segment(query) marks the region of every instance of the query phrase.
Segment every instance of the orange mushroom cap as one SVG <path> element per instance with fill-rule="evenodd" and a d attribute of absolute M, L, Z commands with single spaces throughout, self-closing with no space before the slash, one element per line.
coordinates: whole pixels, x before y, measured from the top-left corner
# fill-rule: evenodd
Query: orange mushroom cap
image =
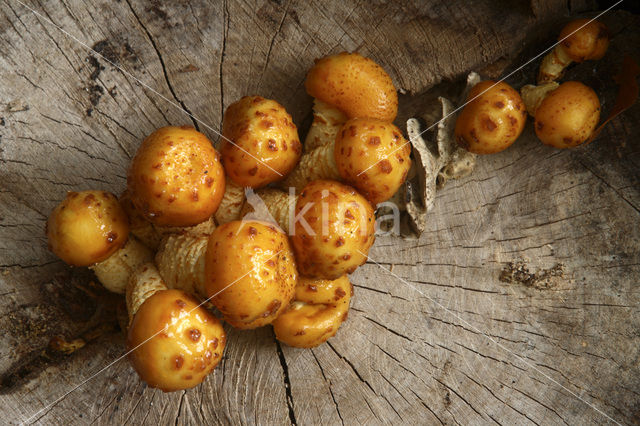
<path fill-rule="evenodd" d="M 519 93 L 505 82 L 488 81 L 481 81 L 473 87 L 468 96 L 468 102 L 456 120 L 455 135 L 458 144 L 472 153 L 481 154 L 490 154 L 500 152 L 513 144 L 523 131 L 527 114 L 525 106 Z"/>
<path fill-rule="evenodd" d="M 338 133 L 335 141 L 334 158 L 340 175 L 345 182 L 353 186 L 371 202 L 374 206 L 391 198 L 405 181 L 411 165 L 411 146 L 404 138 L 401 132 L 395 125 L 374 119 L 356 118 L 346 122 Z"/>
<path fill-rule="evenodd" d="M 150 221 L 157 225 L 170 226 L 191 226 L 207 220 L 217 210 L 225 190 L 224 172 L 217 152 L 205 135 L 188 126 L 177 127 L 169 126 L 156 130 L 143 141 L 130 166 L 127 180 L 130 197 L 135 206 Z"/>
<path fill-rule="evenodd" d="M 47 222 L 47 227 L 46 231 L 49 249 L 66 263 L 75 266 L 89 266 L 102 261 L 108 258 L 125 244 L 129 235 L 129 224 L 127 216 L 114 194 L 104 191 L 90 190 L 79 192 L 68 192 L 66 197 L 52 212 Z"/>
<path fill-rule="evenodd" d="M 246 187 L 258 188 L 281 179 L 289 173 L 296 165 L 300 157 L 302 149 L 296 126 L 288 112 L 278 102 L 257 96 L 247 96 L 232 104 L 226 110 L 223 121 L 222 133 L 225 138 L 221 144 L 221 155 L 225 170 L 228 175 L 236 184 Z"/>
<path fill-rule="evenodd" d="M 372 60 L 357 53 L 342 52 L 338 54 L 319 59 L 308 73 L 305 83 L 306 90 L 310 95 L 343 111 L 349 118 L 362 117 L 373 118 L 389 122 L 393 121 L 397 115 L 398 99 L 396 90 L 390 77 L 382 67 Z"/>
<path fill-rule="evenodd" d="M 221 359 L 226 341 L 224 330 L 219 320 L 202 306 L 191 296 L 181 290 L 162 290 L 155 293 L 142 303 L 135 315 L 128 331 L 127 348 L 133 351 L 128 355 L 131 363 L 142 379 L 151 387 L 158 388 L 166 392 L 190 388 L 200 384 L 209 373 L 214 369 Z"/>
<path fill-rule="evenodd" d="M 568 23 L 562 30 L 559 36 L 559 40 L 567 55 L 575 62 L 582 62 L 585 60 L 597 60 L 602 58 L 606 52 L 609 44 L 609 32 L 606 26 L 599 21 L 587 19 L 578 19 Z"/>

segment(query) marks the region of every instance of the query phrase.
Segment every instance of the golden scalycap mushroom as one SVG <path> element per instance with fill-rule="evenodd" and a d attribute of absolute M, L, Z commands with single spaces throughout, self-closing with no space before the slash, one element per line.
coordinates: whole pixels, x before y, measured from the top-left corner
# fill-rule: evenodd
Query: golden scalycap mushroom
<path fill-rule="evenodd" d="M 296 126 L 283 106 L 273 100 L 263 98 L 259 96 L 247 96 L 232 104 L 226 110 L 223 121 L 222 134 L 226 139 L 222 139 L 221 150 L 222 162 L 229 177 L 237 184 L 246 187 L 258 188 L 283 178 L 294 168 L 299 159 L 302 149 Z"/>
<path fill-rule="evenodd" d="M 47 222 L 47 234 L 49 249 L 67 264 L 75 266 L 89 266 L 105 260 L 125 244 L 129 235 L 129 224 L 127 216 L 115 196 L 109 192 L 94 190 L 78 192 L 68 192 L 66 197 L 52 212 Z"/>
<path fill-rule="evenodd" d="M 570 81 L 562 84 L 556 89 L 548 93 L 534 112 L 535 120 L 534 128 L 537 136 L 544 144 L 553 146 L 557 148 L 569 148 L 579 145 L 588 139 L 597 125 L 600 117 L 600 102 L 595 92 L 589 87 L 579 82 Z"/>
<path fill-rule="evenodd" d="M 314 279 L 301 276 L 297 285 L 294 301 L 285 312 L 280 315 L 273 323 L 274 330 L 277 339 L 292 347 L 308 348 L 317 346 L 334 336 L 342 323 L 347 318 L 350 300 L 353 292 L 352 287 L 347 276 L 343 276 L 335 280 Z"/>
<path fill-rule="evenodd" d="M 205 256 L 205 288 L 214 305 L 222 312 L 226 321 L 237 328 L 248 329 L 259 327 L 271 323 L 287 306 L 293 297 L 297 278 L 296 266 L 287 236 L 274 225 L 257 221 L 231 221 L 217 228 L 210 236 Z"/>
<path fill-rule="evenodd" d="M 134 350 L 128 356 L 135 370 L 150 387 L 158 388 L 166 392 L 190 388 L 200 384 L 209 373 L 214 369 L 221 359 L 226 340 L 223 328 L 219 320 L 204 308 L 199 306 L 198 301 L 183 291 L 177 290 L 162 290 L 155 293 L 142 303 L 135 315 L 128 332 L 127 341 L 127 350 Z"/>
<path fill-rule="evenodd" d="M 565 69 L 572 61 L 580 63 L 586 60 L 597 60 L 602 58 L 606 52 L 609 44 L 609 32 L 606 26 L 602 23 L 596 20 L 586 19 L 577 19 L 567 24 L 561 32 L 558 39 L 559 43 L 542 61 L 538 75 L 538 84 L 548 83 L 561 77 Z"/>
<path fill-rule="evenodd" d="M 295 227 L 291 239 L 300 273 L 305 276 L 328 279 L 336 279 L 347 273 L 352 273 L 355 269 L 366 261 L 367 254 L 375 239 L 375 220 L 374 211 L 370 203 L 352 187 L 334 181 L 324 180 L 316 180 L 306 185 L 297 200 L 295 211 Z"/>
<path fill-rule="evenodd" d="M 156 225 L 171 226 L 191 226 L 207 220 L 217 209 L 224 192 L 225 184 L 224 172 L 217 152 L 205 135 L 188 126 L 177 127 L 170 126 L 157 129 L 143 141 L 130 166 L 127 179 L 129 195 L 137 209 Z"/>
<path fill-rule="evenodd" d="M 526 110 L 519 93 L 506 83 L 501 82 L 487 81 L 479 82 L 470 92 L 468 96 L 468 102 L 456 120 L 455 134 L 456 140 L 460 146 L 475 154 L 490 154 L 500 152 L 514 143 L 521 133 L 526 122 Z"/>
<path fill-rule="evenodd" d="M 334 157 L 339 173 L 346 183 L 352 185 L 371 202 L 374 206 L 391 198 L 396 192 L 405 180 L 411 165 L 411 146 L 403 137 L 401 132 L 395 125 L 374 119 L 360 118 L 348 120 L 338 134 L 335 141 Z"/>
<path fill-rule="evenodd" d="M 562 30 L 559 36 L 560 44 L 573 62 L 582 62 L 586 60 L 598 60 L 602 58 L 606 52 L 609 44 L 609 32 L 606 26 L 601 22 L 588 19 L 578 19 L 568 23 Z"/>
<path fill-rule="evenodd" d="M 368 117 L 390 122 L 394 120 L 397 114 L 398 100 L 396 90 L 390 77 L 382 67 L 372 60 L 357 53 L 350 53 L 344 52 L 317 60 L 314 66 L 308 73 L 305 83 L 306 90 L 312 96 L 343 111 L 349 118 L 362 117 Z"/>

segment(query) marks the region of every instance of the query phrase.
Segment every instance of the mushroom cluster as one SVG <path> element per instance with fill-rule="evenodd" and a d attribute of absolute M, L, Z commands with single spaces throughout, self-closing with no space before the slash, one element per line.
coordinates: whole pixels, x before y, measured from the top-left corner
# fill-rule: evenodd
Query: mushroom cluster
<path fill-rule="evenodd" d="M 305 88 L 314 99 L 313 122 L 302 146 L 294 120 L 281 103 L 258 96 L 246 96 L 231 104 L 224 113 L 219 152 L 204 134 L 189 126 L 159 128 L 142 141 L 128 169 L 126 190 L 119 196 L 98 189 L 71 193 L 50 213 L 46 231 L 50 250 L 70 266 L 90 267 L 106 289 L 125 295 L 129 320 L 126 326 L 127 353 L 135 371 L 150 386 L 171 392 L 199 385 L 222 359 L 227 337 L 222 321 L 239 330 L 272 325 L 277 340 L 294 347 L 311 348 L 334 336 L 347 317 L 353 292 L 349 276 L 365 263 L 376 235 L 376 210 L 381 213 L 390 199 L 401 203 L 419 229 L 424 227 L 424 215 L 433 203 L 434 190 L 448 179 L 462 177 L 473 169 L 476 154 L 498 153 L 512 145 L 524 129 L 527 112 L 535 117 L 535 133 L 546 144 L 561 148 L 577 146 L 590 137 L 599 119 L 600 105 L 595 92 L 580 82 L 554 83 L 569 58 L 574 62 L 602 57 L 607 45 L 607 31 L 601 23 L 571 22 L 563 31 L 560 44 L 541 66 L 542 86 L 525 86 L 520 94 L 503 81 L 479 81 L 477 74 L 470 75 L 468 96 L 457 118 L 452 102 L 440 98 L 435 144 L 427 146 L 417 120 L 407 122 L 409 141 L 393 123 L 398 111 L 398 95 L 391 78 L 379 64 L 357 53 L 342 53 L 319 59 L 308 73 Z M 423 190 L 418 196 L 407 179 L 418 180 Z"/>
<path fill-rule="evenodd" d="M 129 319 L 126 323 L 127 353 L 134 369 L 148 385 L 169 392 L 199 385 L 221 360 L 227 339 L 222 321 L 239 330 L 273 325 L 275 338 L 291 346 L 305 348 L 317 346 L 334 336 L 347 317 L 353 290 L 348 276 L 364 263 L 375 238 L 375 205 L 392 197 L 404 183 L 411 167 L 411 146 L 393 123 L 397 113 L 397 92 L 388 74 L 375 62 L 356 53 L 342 53 L 319 60 L 309 73 L 305 88 L 314 99 L 314 120 L 303 147 L 292 117 L 278 101 L 248 95 L 231 104 L 224 113 L 219 149 L 202 133 L 189 126 L 170 126 L 157 129 L 142 141 L 128 169 L 126 190 L 119 197 L 103 191 L 71 192 L 52 212 L 46 228 L 51 251 L 71 266 L 90 267 L 105 288 L 125 295 Z"/>

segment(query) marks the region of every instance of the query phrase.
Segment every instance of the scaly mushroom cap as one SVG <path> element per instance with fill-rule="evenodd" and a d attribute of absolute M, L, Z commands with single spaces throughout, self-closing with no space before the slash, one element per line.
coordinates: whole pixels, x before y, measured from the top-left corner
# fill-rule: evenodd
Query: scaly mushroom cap
<path fill-rule="evenodd" d="M 166 392 L 190 388 L 200 384 L 209 373 L 214 369 L 221 359 L 226 340 L 223 328 L 219 320 L 205 308 L 201 307 L 196 299 L 181 290 L 162 290 L 155 293 L 142 304 L 135 315 L 128 332 L 127 343 L 128 350 L 134 350 L 128 355 L 131 363 L 142 379 L 151 387 L 158 388 Z"/>
<path fill-rule="evenodd" d="M 294 168 L 300 157 L 302 149 L 296 126 L 283 106 L 276 101 L 263 98 L 259 96 L 246 96 L 229 106 L 224 115 L 222 131 L 223 136 L 233 142 L 223 139 L 221 146 L 221 155 L 225 170 L 230 178 L 237 184 L 246 187 L 258 188 L 283 178 Z"/>
<path fill-rule="evenodd" d="M 499 152 L 505 149 L 515 142 L 524 128 L 527 113 L 523 102 L 518 92 L 505 82 L 483 81 L 473 87 L 468 96 L 468 102 L 456 120 L 455 134 L 456 140 L 460 146 L 475 154 L 490 154 Z"/>
<path fill-rule="evenodd" d="M 46 231 L 49 249 L 67 264 L 75 266 L 89 266 L 102 261 L 109 257 L 126 243 L 129 235 L 129 223 L 126 215 L 115 195 L 104 191 L 91 190 L 79 192 L 68 192 L 66 197 L 52 212 L 47 222 Z"/>
<path fill-rule="evenodd" d="M 397 115 L 398 101 L 396 90 L 390 77 L 382 67 L 372 60 L 357 53 L 342 53 L 326 57 L 318 60 L 308 73 L 305 83 L 306 90 L 312 96 L 343 111 L 349 118 L 366 117 L 392 122 Z"/>
<path fill-rule="evenodd" d="M 150 221 L 157 225 L 170 226 L 190 226 L 205 221 L 215 212 L 225 191 L 224 171 L 219 160 L 219 155 L 205 135 L 188 126 L 177 127 L 169 126 L 156 130 L 143 141 L 130 166 L 127 180 L 130 197 L 137 209 Z"/>
<path fill-rule="evenodd" d="M 271 224 L 255 221 L 231 221 L 217 228 L 210 237 L 205 257 L 205 286 L 208 296 L 224 316 L 225 320 L 236 328 L 247 329 L 255 328 L 271 323 L 287 306 L 293 297 L 297 278 L 296 264 L 286 235 Z"/>
<path fill-rule="evenodd" d="M 609 33 L 607 28 L 602 22 L 585 19 L 579 19 L 570 22 L 564 27 L 559 36 L 560 43 L 571 60 L 578 62 L 582 62 L 585 60 L 597 60 L 603 57 L 609 45 Z"/>
<path fill-rule="evenodd" d="M 370 203 L 353 188 L 334 181 L 324 180 L 316 180 L 306 185 L 297 200 L 295 210 L 296 220 L 294 232 L 291 238 L 300 273 L 309 277 L 329 279 L 336 279 L 347 273 L 351 273 L 367 260 L 367 254 L 375 239 L 375 220 L 374 211 Z"/>
<path fill-rule="evenodd" d="M 401 132 L 395 125 L 377 120 L 364 118 L 356 118 L 346 122 L 338 133 L 335 141 L 334 158 L 341 177 L 349 184 L 353 186 L 371 202 L 374 206 L 391 198 L 396 192 L 405 180 L 411 165 L 411 146 L 403 137 Z"/>
<path fill-rule="evenodd" d="M 336 280 L 328 280 L 300 277 L 296 289 L 296 295 L 293 302 L 286 311 L 279 316 L 273 323 L 274 331 L 278 340 L 294 347 L 308 348 L 317 346 L 335 335 L 343 321 L 347 318 L 350 300 L 353 292 L 348 276 L 344 275 Z"/>
<path fill-rule="evenodd" d="M 562 84 L 556 89 L 548 93 L 535 111 L 535 133 L 544 144 L 553 146 L 557 148 L 570 148 L 581 144 L 590 137 L 599 120 L 600 112 L 600 102 L 595 92 L 589 87 L 579 82 L 571 81 Z"/>

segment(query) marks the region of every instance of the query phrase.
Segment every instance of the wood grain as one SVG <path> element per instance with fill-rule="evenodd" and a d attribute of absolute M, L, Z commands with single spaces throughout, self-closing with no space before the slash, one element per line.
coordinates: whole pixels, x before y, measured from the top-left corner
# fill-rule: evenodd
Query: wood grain
<path fill-rule="evenodd" d="M 291 0 L 249 2 L 60 0 L 1 0 L 0 5 L 0 319 L 0 423 L 192 424 L 204 422 L 229 424 L 396 423 L 600 424 L 640 422 L 640 317 L 639 313 L 640 243 L 640 110 L 637 105 L 612 122 L 594 144 L 571 151 L 556 151 L 537 142 L 529 124 L 519 143 L 501 154 L 480 158 L 472 176 L 448 184 L 438 195 L 427 232 L 418 240 L 379 237 L 367 263 L 351 277 L 356 290 L 349 319 L 331 342 L 309 351 L 278 344 L 270 327 L 247 332 L 231 330 L 224 360 L 212 376 L 194 390 L 167 394 L 146 387 L 123 359 L 73 392 L 65 394 L 124 353 L 124 343 L 115 319 L 123 301 L 102 291 L 87 271 L 69 269 L 47 251 L 44 230 L 45 218 L 67 190 L 99 188 L 119 193 L 124 187 L 127 164 L 144 135 L 166 124 L 193 124 L 215 141 L 225 107 L 243 95 L 258 94 L 281 101 L 302 128 L 309 123 L 311 100 L 304 92 L 304 76 L 316 57 L 345 50 L 357 50 L 384 65 L 402 92 L 400 126 L 407 117 L 419 115 L 422 101 L 448 88 L 439 82 L 461 78 L 472 68 L 494 78 L 549 44 L 569 15 L 594 9 L 592 1 L 479 2 L 449 1 L 308 2 Z M 625 42 L 612 42 L 611 55 L 627 52 L 638 58 L 638 17 L 617 10 L 605 20 Z M 54 335 L 85 338 L 87 346 L 66 357 L 46 348 Z M 552 269 L 562 272 L 546 280 L 499 280 L 519 261 L 532 273 Z M 616 60 L 597 67 L 592 84 L 606 85 Z M 515 76 L 525 80 L 536 73 L 534 64 Z M 104 55 L 94 55 L 71 36 Z"/>

